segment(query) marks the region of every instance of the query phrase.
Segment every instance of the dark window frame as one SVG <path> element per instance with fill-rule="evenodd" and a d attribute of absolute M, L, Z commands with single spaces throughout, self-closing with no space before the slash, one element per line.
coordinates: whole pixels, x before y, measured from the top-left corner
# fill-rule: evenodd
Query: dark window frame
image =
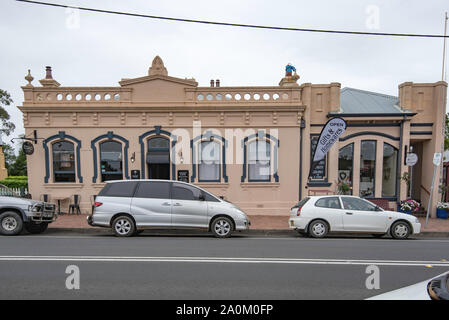
<path fill-rule="evenodd" d="M 51 143 L 52 166 L 53 182 L 56 183 L 76 183 L 76 167 L 77 163 L 76 162 L 75 143 L 71 141 L 65 140 L 57 140 Z M 56 160 L 55 153 L 59 151 L 68 153 L 73 156 L 73 160 Z M 55 163 L 67 163 L 67 162 L 72 164 L 73 169 L 67 170 L 56 170 Z M 67 145 L 71 145 L 71 150 L 55 150 L 55 144 Z M 64 176 L 70 176 L 69 181 L 65 180 L 58 181 L 59 177 Z"/>
<path fill-rule="evenodd" d="M 123 174 L 124 176 L 123 164 L 124 166 L 123 151 L 123 145 L 121 142 L 114 140 L 104 140 L 98 144 L 99 153 L 100 175 L 101 182 L 105 182 L 115 180 L 122 180 L 124 179 Z M 120 162 L 121 171 L 107 171 L 103 172 L 102 167 L 103 158 L 102 157 L 102 146 L 106 143 L 114 143 L 120 145 L 121 160 L 119 161 L 110 161 L 113 162 Z M 105 179 L 104 176 L 108 176 L 106 175 L 119 177 L 121 178 L 111 179 Z"/>

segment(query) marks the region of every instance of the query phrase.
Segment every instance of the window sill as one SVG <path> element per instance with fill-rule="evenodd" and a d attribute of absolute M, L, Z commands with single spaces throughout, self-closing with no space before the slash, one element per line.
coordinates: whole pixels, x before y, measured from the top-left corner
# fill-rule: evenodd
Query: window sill
<path fill-rule="evenodd" d="M 239 185 L 243 188 L 265 188 L 269 187 L 274 188 L 278 188 L 280 187 L 280 183 L 278 182 L 244 182 Z"/>
<path fill-rule="evenodd" d="M 229 183 L 215 182 L 194 182 L 193 184 L 199 187 L 204 188 L 227 188 L 229 187 Z"/>
<path fill-rule="evenodd" d="M 69 188 L 80 188 L 84 187 L 84 184 L 82 183 L 69 183 L 61 182 L 59 183 L 50 183 L 44 184 L 44 187 L 57 188 L 64 188 L 62 189 Z"/>

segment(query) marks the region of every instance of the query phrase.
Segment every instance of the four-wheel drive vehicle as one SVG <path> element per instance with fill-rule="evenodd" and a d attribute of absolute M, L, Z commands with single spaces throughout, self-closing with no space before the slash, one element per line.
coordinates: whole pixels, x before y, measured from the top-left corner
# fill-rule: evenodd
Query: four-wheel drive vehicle
<path fill-rule="evenodd" d="M 22 198 L 11 190 L 0 184 L 0 234 L 5 235 L 16 235 L 21 233 L 24 227 L 29 232 L 35 234 L 44 232 L 47 228 L 49 223 L 53 222 L 56 218 L 55 211 L 55 205 L 53 204 Z"/>
<path fill-rule="evenodd" d="M 122 180 L 118 181 L 109 181 L 96 198 L 92 215 L 87 218 L 89 225 L 112 228 L 117 236 L 125 237 L 135 235 L 146 229 L 172 229 L 195 228 L 209 230 L 217 237 L 224 238 L 231 236 L 232 232 L 236 230 L 240 231 L 249 229 L 250 222 L 246 214 L 233 204 L 217 197 L 198 187 L 184 182 L 164 180 Z"/>
<path fill-rule="evenodd" d="M 362 198 L 354 196 L 334 195 L 330 196 L 311 196 L 305 198 L 292 208 L 290 212 L 289 227 L 304 235 L 308 235 L 315 238 L 321 238 L 326 236 L 330 232 L 363 233 L 371 234 L 376 237 L 381 237 L 386 234 L 390 234 L 394 239 L 406 239 L 411 234 L 420 234 L 421 225 L 418 219 L 412 215 L 398 212 L 384 210 L 372 203 Z"/>

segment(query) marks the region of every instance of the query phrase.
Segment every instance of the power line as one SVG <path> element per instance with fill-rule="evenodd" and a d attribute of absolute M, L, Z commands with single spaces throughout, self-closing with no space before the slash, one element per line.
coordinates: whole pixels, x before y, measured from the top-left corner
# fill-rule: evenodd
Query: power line
<path fill-rule="evenodd" d="M 345 34 L 354 35 L 381 36 L 404 37 L 427 38 L 449 38 L 449 34 L 448 36 L 436 34 L 422 34 L 400 33 L 389 33 L 373 32 L 351 31 L 337 30 L 315 29 L 269 26 L 221 22 L 189 19 L 168 17 L 140 14 L 127 12 L 106 10 L 93 8 L 79 7 L 68 5 L 36 1 L 26 0 L 15 0 L 17 1 L 26 3 L 57 7 L 75 9 L 85 11 L 101 13 L 121 15 L 145 18 L 182 22 L 206 24 L 233 27 L 237 27 L 252 28 L 285 31 L 310 32 L 319 33 Z"/>

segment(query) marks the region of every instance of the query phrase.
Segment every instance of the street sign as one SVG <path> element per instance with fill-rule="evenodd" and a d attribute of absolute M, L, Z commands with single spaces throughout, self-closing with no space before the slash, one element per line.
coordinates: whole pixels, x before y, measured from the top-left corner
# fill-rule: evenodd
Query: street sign
<path fill-rule="evenodd" d="M 417 163 L 418 159 L 418 156 L 414 153 L 408 153 L 406 159 L 406 164 L 409 166 L 413 166 Z"/>
<path fill-rule="evenodd" d="M 433 162 L 433 163 L 435 166 L 439 166 L 441 162 L 441 160 L 442 154 L 440 153 L 434 153 Z"/>

